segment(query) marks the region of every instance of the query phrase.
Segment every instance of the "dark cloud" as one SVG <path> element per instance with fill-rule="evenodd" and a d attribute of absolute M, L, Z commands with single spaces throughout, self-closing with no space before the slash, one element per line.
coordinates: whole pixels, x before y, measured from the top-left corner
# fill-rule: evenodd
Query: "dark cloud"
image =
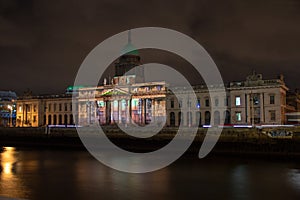
<path fill-rule="evenodd" d="M 296 0 L 272 0 L 262 1 L 254 0 L 250 1 L 232 0 L 194 0 L 178 1 L 174 0 L 156 1 L 91 0 L 87 1 L 59 1 L 55 2 L 43 0 L 24 1 L 20 0 L 0 0 L 0 64 L 1 70 L 0 89 L 8 89 L 15 90 L 20 93 L 30 87 L 35 93 L 56 92 L 63 92 L 68 85 L 72 85 L 76 73 L 82 61 L 92 48 L 108 37 L 119 32 L 132 28 L 147 26 L 158 26 L 178 30 L 192 37 L 205 47 L 217 64 L 225 80 L 243 79 L 252 69 L 264 73 L 265 77 L 273 78 L 280 73 L 286 74 L 286 82 L 292 87 L 298 87 L 298 81 L 300 54 L 299 50 L 300 42 L 300 3 Z M 145 61 L 155 60 L 176 65 L 176 60 L 171 56 L 158 56 L 154 58 L 145 54 Z M 197 82 L 199 76 L 194 76 L 192 82 Z"/>

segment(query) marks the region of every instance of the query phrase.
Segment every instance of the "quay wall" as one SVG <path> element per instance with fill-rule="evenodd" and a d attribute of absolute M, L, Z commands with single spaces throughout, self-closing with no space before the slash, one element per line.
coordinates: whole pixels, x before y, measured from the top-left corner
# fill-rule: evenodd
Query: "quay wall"
<path fill-rule="evenodd" d="M 268 136 L 268 132 L 275 130 L 273 129 L 254 129 L 242 128 L 238 129 L 228 128 L 223 129 L 222 133 L 217 143 L 212 152 L 217 154 L 236 155 L 272 156 L 279 157 L 300 158 L 300 128 L 296 127 L 291 128 L 280 128 L 281 131 L 292 132 L 293 137 L 279 138 Z M 84 149 L 80 139 L 75 128 L 51 128 L 50 133 L 45 130 L 45 127 L 35 128 L 28 127 L 24 128 L 17 127 L 15 128 L 0 128 L 0 146 L 10 146 L 52 148 L 79 148 Z M 159 149 L 169 143 L 177 132 L 177 128 L 166 128 L 156 135 L 150 138 L 144 139 L 138 139 L 121 132 L 117 129 L 113 127 L 105 127 L 104 130 L 109 139 L 115 144 L 126 150 L 137 152 L 147 152 Z M 190 152 L 196 154 L 198 153 L 207 130 L 203 128 L 199 128 L 193 143 L 187 152 Z M 189 137 L 188 128 L 182 132 Z"/>

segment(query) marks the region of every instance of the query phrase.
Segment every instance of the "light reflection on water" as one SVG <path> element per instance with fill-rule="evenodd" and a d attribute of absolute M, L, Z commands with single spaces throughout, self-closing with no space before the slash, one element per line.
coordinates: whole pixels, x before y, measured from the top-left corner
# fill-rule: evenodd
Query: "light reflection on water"
<path fill-rule="evenodd" d="M 11 147 L 4 147 L 0 153 L 1 170 L 0 179 L 0 196 L 31 199 L 146 199 L 193 199 L 197 197 L 199 199 L 300 199 L 300 163 L 291 162 L 280 162 L 231 158 L 212 157 L 208 159 L 200 160 L 195 157 L 188 157 L 182 158 L 170 166 L 154 173 L 140 174 L 129 174 L 116 171 L 109 168 L 101 164 L 89 155 L 86 151 L 69 150 L 18 149 Z"/>
<path fill-rule="evenodd" d="M 246 165 L 237 165 L 232 171 L 232 179 L 231 179 L 233 191 L 235 191 L 232 195 L 232 199 L 253 199 L 251 196 L 251 192 L 249 192 L 249 185 L 248 170 Z"/>
<path fill-rule="evenodd" d="M 1 152 L 0 155 L 1 168 L 0 181 L 0 187 L 1 195 L 6 196 L 26 197 L 29 195 L 29 191 L 28 191 L 23 183 L 23 181 L 18 174 L 18 162 L 17 157 L 18 159 L 18 153 L 14 147 L 4 147 Z"/>
<path fill-rule="evenodd" d="M 296 189 L 300 190 L 300 170 L 298 169 L 290 169 L 288 172 L 288 179 L 292 186 Z"/>
<path fill-rule="evenodd" d="M 3 176 L 4 178 L 8 178 L 12 176 L 12 171 L 13 163 L 15 162 L 14 155 L 13 156 L 15 149 L 14 147 L 6 147 L 2 150 L 4 150 L 4 153 L 1 154 L 1 160 L 3 171 Z"/>

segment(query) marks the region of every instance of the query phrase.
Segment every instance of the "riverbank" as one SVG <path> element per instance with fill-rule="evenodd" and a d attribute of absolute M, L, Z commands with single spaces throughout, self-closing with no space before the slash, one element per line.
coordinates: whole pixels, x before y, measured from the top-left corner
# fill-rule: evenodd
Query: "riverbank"
<path fill-rule="evenodd" d="M 236 129 L 226 128 L 223 131 L 217 143 L 212 152 L 212 154 L 235 156 L 273 157 L 288 158 L 300 158 L 300 145 L 299 128 L 285 128 L 284 131 L 291 133 L 293 133 L 293 137 L 270 137 L 268 133 L 274 131 L 274 129 L 266 129 L 262 130 L 258 129 Z M 80 139 L 75 128 L 52 128 L 49 134 L 44 128 L 15 128 L 0 128 L 0 146 L 26 147 L 45 148 L 56 149 L 60 148 L 65 149 L 85 149 L 85 148 Z M 112 127 L 106 127 L 104 131 L 105 131 L 109 139 L 115 144 L 124 149 L 135 152 L 149 152 L 159 149 L 169 143 L 173 138 L 177 130 L 174 128 L 166 128 L 155 136 L 145 139 L 134 138 Z M 186 154 L 196 154 L 198 153 L 206 133 L 207 129 L 200 128 L 192 144 Z M 183 134 L 188 134 L 188 129 Z"/>

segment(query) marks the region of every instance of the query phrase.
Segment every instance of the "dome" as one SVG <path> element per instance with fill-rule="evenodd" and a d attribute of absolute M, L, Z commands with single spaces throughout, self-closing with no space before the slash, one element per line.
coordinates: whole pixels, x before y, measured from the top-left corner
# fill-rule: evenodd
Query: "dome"
<path fill-rule="evenodd" d="M 139 55 L 138 51 L 131 43 L 127 43 L 127 45 L 122 49 L 121 54 L 124 55 L 124 54 L 127 55 L 133 55 L 137 56 Z"/>

